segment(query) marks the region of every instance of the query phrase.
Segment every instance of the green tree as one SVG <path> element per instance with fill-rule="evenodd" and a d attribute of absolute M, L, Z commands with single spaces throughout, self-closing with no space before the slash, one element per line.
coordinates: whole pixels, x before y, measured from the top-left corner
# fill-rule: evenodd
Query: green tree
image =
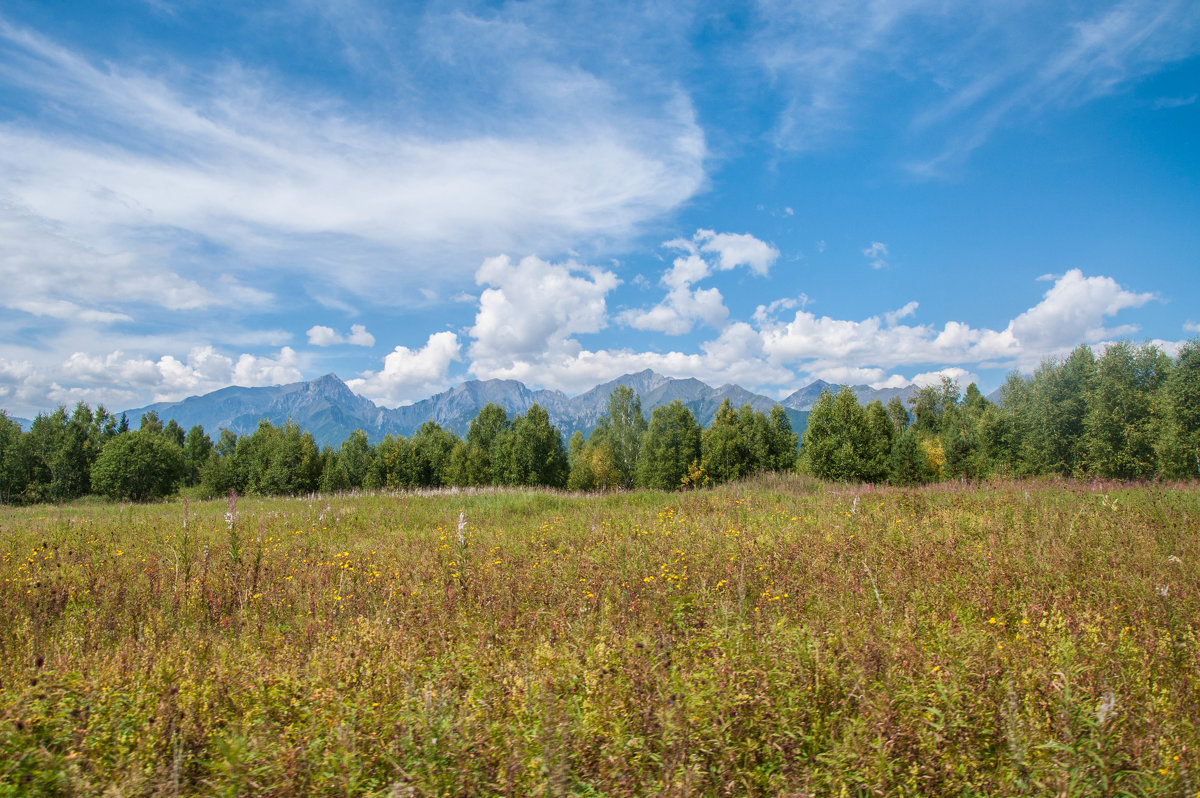
<path fill-rule="evenodd" d="M 398 486 L 416 488 L 441 487 L 448 484 L 450 457 L 459 438 L 432 421 L 426 421 L 410 439 L 397 439 L 397 467 L 393 471 L 395 482 Z"/>
<path fill-rule="evenodd" d="M 803 439 L 803 448 L 811 473 L 819 478 L 838 481 L 860 480 L 868 476 L 868 464 L 872 457 L 872 438 L 866 415 L 853 392 L 846 386 L 835 396 L 824 390 L 813 407 Z"/>
<path fill-rule="evenodd" d="M 607 441 L 599 439 L 594 435 L 585 441 L 582 432 L 577 430 L 572 436 L 568 449 L 569 471 L 567 487 L 572 490 L 589 491 L 603 491 L 618 487 L 622 478 L 616 468 L 611 449 Z"/>
<path fill-rule="evenodd" d="M 185 464 L 182 450 L 167 437 L 151 429 L 142 429 L 135 432 L 115 436 L 106 443 L 92 469 L 92 487 L 94 491 L 114 500 L 147 501 L 171 494 L 182 480 L 185 472 Z"/>
<path fill-rule="evenodd" d="M 59 407 L 51 413 L 38 415 L 22 439 L 26 473 L 25 493 L 28 500 L 58 502 L 71 500 L 87 493 L 91 486 L 91 467 L 99 453 L 91 438 L 94 416 L 86 405 L 80 402 L 69 417 L 64 407 Z"/>
<path fill-rule="evenodd" d="M 241 483 L 245 491 L 265 495 L 293 495 L 313 492 L 318 489 L 321 472 L 321 455 L 311 435 L 301 430 L 296 423 L 289 420 L 281 429 L 263 418 L 254 433 L 237 439 L 234 459 Z"/>
<path fill-rule="evenodd" d="M 917 435 L 912 428 L 906 428 L 895 440 L 889 460 L 888 479 L 891 484 L 902 486 L 921 484 L 930 480 L 932 476 L 927 457 L 919 443 Z"/>
<path fill-rule="evenodd" d="M 1161 403 L 1164 422 L 1160 432 L 1157 447 L 1161 472 L 1167 477 L 1200 479 L 1200 338 L 1194 338 L 1181 346 L 1170 373 L 1163 386 Z"/>
<path fill-rule="evenodd" d="M 894 396 L 887 402 L 886 409 L 894 428 L 895 434 L 898 435 L 908 428 L 911 422 L 909 411 L 905 408 L 903 400 L 898 396 Z"/>
<path fill-rule="evenodd" d="M 28 467 L 23 438 L 24 434 L 19 425 L 7 415 L 4 410 L 0 410 L 0 504 L 15 504 L 24 500 L 28 479 Z"/>
<path fill-rule="evenodd" d="M 593 439 L 595 444 L 606 442 L 612 455 L 614 465 L 620 477 L 620 483 L 617 487 L 630 488 L 634 485 L 637 463 L 643 436 L 647 428 L 647 422 L 642 412 L 640 397 L 629 386 L 617 386 L 610 395 L 606 413 L 600 420 L 589 441 Z"/>
<path fill-rule="evenodd" d="M 1047 361 L 1035 373 L 1030 387 L 1029 430 L 1023 449 L 1030 473 L 1056 473 L 1068 476 L 1081 474 L 1085 466 L 1085 418 L 1087 414 L 1089 397 L 1093 394 L 1097 376 L 1096 360 L 1089 346 L 1079 346 L 1062 362 Z"/>
<path fill-rule="evenodd" d="M 335 453 L 331 452 L 322 474 L 322 489 L 333 492 L 363 488 L 371 469 L 375 455 L 365 432 L 359 428 L 352 432 Z"/>
<path fill-rule="evenodd" d="M 1034 425 L 1032 397 L 1030 383 L 1017 372 L 1009 374 L 1001 389 L 998 403 L 986 407 L 980 421 L 980 436 L 989 460 L 989 468 L 1008 475 L 1019 476 L 1032 474 L 1038 457 L 1031 447 Z"/>
<path fill-rule="evenodd" d="M 470 424 L 465 442 L 466 446 L 463 454 L 462 472 L 457 483 L 467 485 L 482 485 L 497 484 L 499 476 L 493 465 L 493 456 L 497 450 L 497 444 L 509 431 L 512 425 L 505 409 L 493 403 L 488 403 L 480 411 Z"/>
<path fill-rule="evenodd" d="M 943 418 L 946 412 L 958 404 L 960 395 L 957 383 L 944 375 L 939 385 L 922 387 L 909 401 L 913 408 L 913 425 L 915 432 L 930 435 L 941 433 Z"/>
<path fill-rule="evenodd" d="M 772 407 L 769 416 L 769 440 L 767 469 L 777 471 L 791 471 L 796 467 L 798 451 L 798 437 L 792 429 L 791 422 L 784 408 L 777 404 Z"/>
<path fill-rule="evenodd" d="M 139 430 L 148 431 L 160 434 L 164 431 L 163 424 L 156 411 L 151 410 L 146 412 L 141 416 Z"/>
<path fill-rule="evenodd" d="M 664 490 L 680 490 L 683 478 L 688 475 L 688 466 L 701 457 L 701 429 L 692 412 L 677 399 L 653 410 L 639 455 L 636 482 L 638 486 Z"/>
<path fill-rule="evenodd" d="M 702 453 L 702 466 L 711 480 L 719 484 L 737 479 L 749 473 L 752 454 L 748 443 L 743 437 L 738 414 L 727 397 L 719 407 L 711 424 L 703 432 L 701 437 Z"/>
<path fill-rule="evenodd" d="M 526 413 L 515 418 L 510 431 L 498 439 L 502 445 L 497 448 L 497 458 L 502 485 L 537 485 L 553 487 L 567 487 L 569 471 L 569 464 L 566 450 L 563 444 L 561 434 L 550 422 L 547 411 L 540 404 L 533 404 Z"/>
<path fill-rule="evenodd" d="M 199 483 L 201 472 L 213 451 L 213 443 L 201 425 L 195 425 L 188 430 L 182 447 L 186 468 L 185 485 L 194 485 Z"/>
<path fill-rule="evenodd" d="M 376 447 L 376 456 L 367 478 L 368 484 L 377 487 L 396 487 L 400 485 L 400 471 L 407 443 L 404 438 L 388 434 L 383 439 Z"/>
<path fill-rule="evenodd" d="M 889 468 L 889 461 L 894 441 L 898 434 L 892 417 L 878 399 L 869 403 L 864 410 L 865 420 L 868 433 L 868 442 L 862 464 L 861 476 L 866 482 L 881 483 L 887 479 Z"/>
<path fill-rule="evenodd" d="M 988 457 L 983 440 L 981 428 L 983 418 L 992 404 L 982 394 L 973 381 L 968 387 L 963 402 L 946 408 L 942 420 L 942 431 L 940 436 L 944 458 L 944 471 L 947 476 L 977 479 L 985 477 L 990 470 Z"/>
<path fill-rule="evenodd" d="M 175 419 L 170 419 L 163 428 L 162 433 L 183 450 L 185 445 L 186 433 Z"/>
<path fill-rule="evenodd" d="M 1136 349 L 1126 342 L 1119 342 L 1108 347 L 1097 363 L 1097 373 L 1084 422 L 1085 445 L 1088 469 L 1099 476 L 1124 479 L 1144 479 L 1155 475 L 1158 460 L 1155 444 L 1159 438 L 1157 425 L 1153 410 L 1155 394 L 1166 379 L 1170 369 L 1170 361 L 1156 346 L 1148 345 Z"/>

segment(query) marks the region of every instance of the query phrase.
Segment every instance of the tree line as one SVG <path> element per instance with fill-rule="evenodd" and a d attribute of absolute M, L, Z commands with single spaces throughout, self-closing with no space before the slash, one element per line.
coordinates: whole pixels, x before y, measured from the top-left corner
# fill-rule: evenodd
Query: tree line
<path fill-rule="evenodd" d="M 605 413 L 588 437 L 577 431 L 566 444 L 540 404 L 514 417 L 493 403 L 482 408 L 463 438 L 430 420 L 409 437 L 389 435 L 373 446 L 359 429 L 337 448 L 318 448 L 312 436 L 290 421 L 279 427 L 263 419 L 253 433 L 240 436 L 221 428 L 215 443 L 200 425 L 187 430 L 147 412 L 134 431 L 125 417 L 83 404 L 38 415 L 26 433 L 0 410 L 0 504 L 63 502 L 91 494 L 122 500 L 151 500 L 187 487 L 203 497 L 239 493 L 281 495 L 361 489 L 496 486 L 541 486 L 586 491 L 635 488 L 676 489 L 718 484 L 763 471 L 799 469 L 822 479 L 907 485 L 945 479 L 1048 475 L 1126 479 L 1200 478 L 1200 339 L 1184 343 L 1174 360 L 1154 345 L 1112 344 L 1098 357 L 1084 345 L 1063 359 L 1046 361 L 1032 376 L 1010 375 L 993 403 L 971 383 L 963 394 L 950 379 L 924 388 L 906 402 L 860 404 L 851 390 L 822 394 L 811 411 L 798 455 L 797 438 L 781 406 L 766 413 L 724 402 L 706 429 L 679 400 L 654 409 L 647 420 L 635 391 L 623 386 L 613 390 Z"/>
<path fill-rule="evenodd" d="M 803 438 L 802 466 L 815 476 L 832 480 L 912 484 L 944 479 L 978 479 L 994 476 L 1058 475 L 1077 478 L 1154 479 L 1194 479 L 1200 477 L 1200 339 L 1183 344 L 1174 360 L 1152 343 L 1137 347 L 1125 341 L 1108 346 L 1098 358 L 1088 346 L 1080 346 L 1062 360 L 1047 360 L 1030 378 L 1011 373 L 994 403 L 983 396 L 973 382 L 962 395 L 957 384 L 949 379 L 920 390 L 906 405 L 894 398 L 885 406 L 876 400 L 863 408 L 850 390 L 823 394 L 811 411 Z"/>
<path fill-rule="evenodd" d="M 576 432 L 567 445 L 540 404 L 512 417 L 500 406 L 488 403 L 471 422 L 465 439 L 429 420 L 409 437 L 389 435 L 373 446 L 363 431 L 357 429 L 339 447 L 319 449 L 311 435 L 290 421 L 279 427 L 263 419 L 253 433 L 240 436 L 222 428 L 215 443 L 199 424 L 185 432 L 173 419 L 164 424 L 153 411 L 141 416 L 139 428 L 132 430 L 126 418 L 80 402 L 69 415 L 65 408 L 38 415 L 26 433 L 0 410 L 0 503 L 66 502 L 92 493 L 116 500 L 150 501 L 189 487 L 199 496 L 218 496 L 233 492 L 266 495 L 288 495 L 361 489 L 496 486 L 537 486 L 591 490 L 646 487 L 669 489 L 721 482 L 766 469 L 794 468 L 798 442 L 781 407 L 767 415 L 745 406 L 736 411 L 727 400 L 708 429 L 701 429 L 691 410 L 678 401 L 654 410 L 648 422 L 641 410 L 640 399 L 629 387 L 619 387 L 611 394 L 607 410 L 589 437 Z"/>

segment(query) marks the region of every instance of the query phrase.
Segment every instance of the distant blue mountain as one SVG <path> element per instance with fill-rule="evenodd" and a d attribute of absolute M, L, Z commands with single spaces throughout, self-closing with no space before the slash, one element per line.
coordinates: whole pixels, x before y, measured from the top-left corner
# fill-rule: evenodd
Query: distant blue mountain
<path fill-rule="evenodd" d="M 918 386 L 912 384 L 899 388 L 874 389 L 866 385 L 847 386 L 832 384 L 822 380 L 817 380 L 779 401 L 785 408 L 800 411 L 810 411 L 822 392 L 827 390 L 836 395 L 844 387 L 850 387 L 860 404 L 865 405 L 876 400 L 886 405 L 893 397 L 898 397 L 907 404 L 907 400 L 915 396 L 919 390 Z"/>
<path fill-rule="evenodd" d="M 766 413 L 778 402 L 733 384 L 714 388 L 696 379 L 675 379 L 647 370 L 608 381 L 572 398 L 558 391 L 532 389 L 515 380 L 472 380 L 413 404 L 393 409 L 380 407 L 351 391 L 334 373 L 309 381 L 269 387 L 230 387 L 176 402 L 158 403 L 125 411 L 131 425 L 136 427 L 142 414 L 153 410 L 163 422 L 174 418 L 185 430 L 199 424 L 215 439 L 219 429 L 226 428 L 241 435 L 253 432 L 262 418 L 278 426 L 290 420 L 311 433 L 320 445 L 337 446 L 356 429 L 362 429 L 373 442 L 389 434 L 409 436 L 430 420 L 460 435 L 465 435 L 472 420 L 487 403 L 498 404 L 512 416 L 526 412 L 535 402 L 546 409 L 552 422 L 568 437 L 577 429 L 588 435 L 605 412 L 610 394 L 618 385 L 628 386 L 638 393 L 647 418 L 654 408 L 678 400 L 691 409 L 701 425 L 708 426 L 723 400 L 729 399 L 736 408 L 746 403 Z M 781 402 L 798 434 L 806 427 L 808 412 L 822 389 L 841 389 L 818 381 L 797 391 Z M 914 392 L 916 388 L 873 391 L 865 386 L 853 387 L 861 402 Z"/>
<path fill-rule="evenodd" d="M 16 423 L 23 432 L 28 432 L 32 423 L 30 420 L 12 416 L 6 416 L 12 421 Z"/>

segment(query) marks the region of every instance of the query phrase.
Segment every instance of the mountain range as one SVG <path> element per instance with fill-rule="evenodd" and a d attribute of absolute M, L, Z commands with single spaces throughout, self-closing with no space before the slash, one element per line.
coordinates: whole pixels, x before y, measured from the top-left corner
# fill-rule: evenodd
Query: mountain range
<path fill-rule="evenodd" d="M 610 393 L 618 386 L 628 386 L 638 393 L 646 417 L 657 407 L 677 399 L 692 410 L 701 426 L 708 426 L 722 402 L 728 398 L 736 408 L 746 404 L 766 413 L 777 403 L 784 407 L 797 434 L 805 429 L 808 413 L 823 390 L 838 391 L 842 386 L 817 380 L 778 402 L 730 383 L 714 388 L 696 379 L 669 378 L 648 369 L 611 380 L 573 397 L 556 390 L 535 390 L 515 380 L 472 380 L 415 403 L 397 408 L 383 408 L 356 394 L 336 375 L 328 374 L 310 381 L 267 387 L 230 387 L 175 402 L 157 403 L 124 411 L 135 428 L 142 414 L 153 410 L 163 422 L 173 419 L 185 429 L 200 424 L 213 438 L 221 427 L 242 435 L 253 432 L 261 418 L 279 426 L 290 419 L 312 434 L 318 444 L 337 446 L 356 429 L 363 429 L 374 443 L 389 434 L 409 436 L 428 420 L 460 435 L 465 435 L 472 420 L 487 403 L 496 403 L 512 416 L 526 412 L 535 402 L 546 409 L 552 422 L 567 438 L 577 429 L 588 435 L 606 410 Z M 862 404 L 877 399 L 886 402 L 895 395 L 905 399 L 917 392 L 917 386 L 877 390 L 861 385 L 851 387 Z"/>

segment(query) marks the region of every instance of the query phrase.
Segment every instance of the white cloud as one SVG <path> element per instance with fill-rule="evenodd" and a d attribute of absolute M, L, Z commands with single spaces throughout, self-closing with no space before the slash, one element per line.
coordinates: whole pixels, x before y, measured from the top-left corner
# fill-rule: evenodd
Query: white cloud
<path fill-rule="evenodd" d="M 893 326 L 901 319 L 911 316 L 919 308 L 919 303 L 915 301 L 910 301 L 900 308 L 896 310 L 884 314 L 885 323 L 889 326 Z"/>
<path fill-rule="evenodd" d="M 342 337 L 334 330 L 330 327 L 318 325 L 314 325 L 307 332 L 308 341 L 310 345 L 325 347 L 337 344 L 343 341 Z"/>
<path fill-rule="evenodd" d="M 760 325 L 765 325 L 774 322 L 777 313 L 782 310 L 791 310 L 798 307 L 803 308 L 809 303 L 809 297 L 803 293 L 797 298 L 787 297 L 775 300 L 766 305 L 758 305 L 752 317 Z"/>
<path fill-rule="evenodd" d="M 351 326 L 350 332 L 346 338 L 346 342 L 352 345 L 370 347 L 375 344 L 375 337 L 367 331 L 364 325 L 356 324 Z"/>
<path fill-rule="evenodd" d="M 881 242 L 872 242 L 870 246 L 862 250 L 863 255 L 867 257 L 871 262 L 872 269 L 882 269 L 888 265 L 885 259 L 889 254 L 887 245 Z"/>
<path fill-rule="evenodd" d="M 739 266 L 746 266 L 757 275 L 765 276 L 780 254 L 776 248 L 748 234 L 715 233 L 713 230 L 697 230 L 694 240 L 702 252 L 711 253 L 718 255 L 717 267 L 721 270 L 730 270 Z"/>
<path fill-rule="evenodd" d="M 684 251 L 684 255 L 675 259 L 671 267 L 662 274 L 660 281 L 669 291 L 658 304 L 647 309 L 630 309 L 619 314 L 618 321 L 636 329 L 661 332 L 672 335 L 681 335 L 690 332 L 698 321 L 720 330 L 729 316 L 723 297 L 718 288 L 693 289 L 692 285 L 710 276 L 714 268 L 724 271 L 744 265 L 757 275 L 765 275 L 780 254 L 775 248 L 748 234 L 730 234 L 701 229 L 690 239 L 675 239 L 664 243 L 664 247 Z M 705 255 L 715 256 L 715 262 L 705 259 Z"/>
<path fill-rule="evenodd" d="M 810 369 L 808 373 L 811 377 L 829 382 L 836 385 L 849 385 L 874 384 L 884 379 L 884 370 L 880 368 L 829 365 Z M 907 385 L 909 381 L 905 379 L 901 385 Z"/>
<path fill-rule="evenodd" d="M 6 408 L 22 406 L 36 406 L 37 402 L 45 393 L 37 383 L 35 368 L 31 362 L 14 360 L 0 357 L 0 397 Z"/>
<path fill-rule="evenodd" d="M 364 325 L 356 324 L 351 326 L 350 333 L 344 336 L 328 326 L 315 325 L 307 331 L 309 345 L 324 347 L 340 344 L 348 344 L 367 347 L 375 345 L 375 338 L 366 329 Z"/>
<path fill-rule="evenodd" d="M 1153 296 L 1125 291 L 1109 277 L 1086 277 L 1073 269 L 1055 281 L 1040 303 L 1015 317 L 1004 329 L 977 328 L 954 320 L 938 325 L 902 323 L 920 307 L 914 300 L 890 312 L 860 320 L 838 319 L 809 313 L 797 299 L 785 298 L 757 308 L 750 322 L 724 322 L 717 337 L 700 344 L 696 353 L 585 349 L 572 334 L 595 331 L 603 325 L 603 297 L 615 284 L 615 278 L 602 285 L 584 280 L 574 288 L 538 292 L 543 271 L 565 280 L 576 267 L 554 266 L 535 259 L 521 268 L 502 257 L 481 270 L 481 281 L 498 286 L 485 291 L 473 336 L 471 372 L 477 376 L 515 379 L 567 391 L 578 390 L 626 372 L 649 368 L 674 376 L 693 376 L 707 381 L 736 382 L 763 391 L 793 382 L 798 372 L 841 382 L 867 383 L 879 387 L 897 387 L 911 382 L 897 368 L 928 365 L 936 368 L 918 372 L 911 380 L 936 381 L 943 375 L 976 380 L 972 366 L 1030 368 L 1081 343 L 1096 343 L 1129 326 L 1106 327 L 1104 321 L 1125 309 L 1143 304 Z M 671 242 L 684 252 L 661 277 L 669 292 L 665 301 L 646 311 L 624 311 L 618 319 L 636 328 L 669 331 L 684 318 L 697 318 L 697 311 L 685 302 L 692 297 L 690 282 L 711 272 L 692 241 Z M 536 325 L 517 308 L 537 306 L 537 296 L 562 296 L 566 307 L 575 306 L 579 292 L 586 296 L 589 310 L 567 316 L 588 320 L 572 327 L 552 313 Z M 794 311 L 788 319 L 776 318 L 782 310 Z"/>
<path fill-rule="evenodd" d="M 958 367 L 948 367 L 934 371 L 920 373 L 913 376 L 910 381 L 920 387 L 936 386 L 941 384 L 942 380 L 946 378 L 958 383 L 961 389 L 965 389 L 970 383 L 978 380 L 977 376 L 965 369 Z"/>
<path fill-rule="evenodd" d="M 1125 309 L 1139 307 L 1155 297 L 1151 294 L 1126 291 L 1110 277 L 1086 277 L 1076 268 L 1060 276 L 1038 304 L 1015 317 L 1003 330 L 976 328 L 958 321 L 945 322 L 940 328 L 930 325 L 908 325 L 897 322 L 917 309 L 914 302 L 882 318 L 875 316 L 858 321 L 819 317 L 802 309 L 788 322 L 774 321 L 764 313 L 756 315 L 766 355 L 774 362 L 816 373 L 838 368 L 893 369 L 903 365 L 945 364 L 949 367 L 987 363 L 1030 369 L 1046 358 L 1061 355 L 1081 343 L 1094 343 L 1131 334 L 1138 328 L 1129 324 L 1106 328 L 1105 321 Z"/>
<path fill-rule="evenodd" d="M 237 282 L 259 264 L 290 260 L 289 268 L 375 299 L 382 292 L 406 300 L 422 287 L 384 278 L 388 273 L 443 281 L 487 250 L 566 248 L 591 241 L 623 239 L 691 197 L 704 183 L 705 140 L 688 97 L 672 86 L 649 87 L 635 98 L 615 91 L 600 78 L 575 70 L 497 69 L 519 106 L 482 124 L 465 115 L 440 127 L 435 119 L 349 117 L 340 98 L 301 95 L 273 83 L 271 76 L 231 64 L 201 80 L 182 63 L 156 63 L 153 75 L 123 63 L 97 64 L 35 32 L 0 23 L 0 39 L 8 50 L 7 88 L 36 98 L 45 113 L 38 129 L 21 123 L 0 125 L 0 179 L 7 193 L 0 209 L 0 233 L 17 224 L 31 246 L 12 247 L 17 256 L 0 260 L 0 270 L 14 274 L 50 273 L 22 289 L 21 300 L 148 301 L 173 309 L 268 299 L 264 291 Z M 228 249 L 246 266 L 223 283 L 217 275 L 184 279 L 156 265 L 188 258 L 196 240 Z"/>
<path fill-rule="evenodd" d="M 624 312 L 617 317 L 620 321 L 637 329 L 662 332 L 671 335 L 681 335 L 690 332 L 698 320 L 712 327 L 720 327 L 728 316 L 728 310 L 724 304 L 723 296 L 717 288 L 691 290 L 686 287 L 673 288 L 659 304 L 646 310 Z"/>
<path fill-rule="evenodd" d="M 1196 333 L 1200 333 L 1200 323 L 1190 322 L 1191 321 L 1184 323 L 1183 328 L 1186 331 Z"/>
<path fill-rule="evenodd" d="M 32 299 L 26 300 L 9 301 L 8 307 L 37 316 L 45 316 L 58 319 L 75 320 L 104 324 L 122 321 L 132 321 L 132 317 L 122 313 L 85 309 L 74 303 L 66 300 L 41 300 Z"/>
<path fill-rule="evenodd" d="M 1072 269 L 1057 279 L 1038 304 L 1013 319 L 1007 329 L 1026 352 L 1037 353 L 1039 358 L 1069 349 L 1082 342 L 1091 342 L 1131 335 L 1138 329 L 1128 325 L 1109 329 L 1104 326 L 1105 320 L 1128 308 L 1140 307 L 1156 298 L 1153 293 L 1136 293 L 1125 290 L 1112 278 L 1103 276 L 1085 277 L 1079 269 Z"/>
<path fill-rule="evenodd" d="M 710 272 L 709 263 L 693 251 L 684 257 L 676 258 L 671 268 L 663 273 L 660 282 L 669 289 L 665 298 L 657 305 L 645 310 L 629 310 L 619 314 L 618 320 L 637 329 L 658 331 L 673 335 L 679 335 L 689 333 L 696 322 L 701 321 L 713 327 L 721 327 L 728 315 L 721 292 L 717 289 L 691 289 L 692 284 L 708 276 Z"/>
<path fill-rule="evenodd" d="M 1171 109 L 1189 106 L 1195 103 L 1200 97 L 1200 95 L 1194 93 L 1186 97 L 1162 97 L 1158 98 L 1153 102 L 1152 107 L 1156 110 Z"/>
<path fill-rule="evenodd" d="M 451 363 L 460 359 L 461 345 L 456 334 L 448 330 L 430 335 L 424 346 L 416 350 L 400 345 L 385 357 L 383 369 L 377 372 L 364 371 L 360 378 L 350 380 L 346 383 L 351 389 L 382 405 L 392 407 L 423 398 L 446 388 Z"/>
<path fill-rule="evenodd" d="M 895 130 L 895 142 L 915 150 L 928 148 L 933 154 L 918 155 L 911 167 L 916 174 L 939 176 L 958 166 L 999 130 L 1125 90 L 1137 80 L 1200 52 L 1200 7 L 1185 0 L 1107 0 L 1080 5 L 1068 4 L 982 3 L 966 7 L 929 0 L 883 3 L 798 3 L 764 0 L 756 6 L 761 22 L 751 49 L 786 100 L 773 134 L 778 147 L 799 152 L 834 146 L 863 130 Z M 906 82 L 913 104 L 874 102 L 880 74 Z"/>
<path fill-rule="evenodd" d="M 877 380 L 869 383 L 872 388 L 879 390 L 890 388 L 904 388 L 912 382 L 909 378 L 899 374 L 892 374 L 883 379 Z"/>
<path fill-rule="evenodd" d="M 476 273 L 477 284 L 488 286 L 481 294 L 474 324 L 469 333 L 474 340 L 470 347 L 471 371 L 477 376 L 485 377 L 507 372 L 521 363 L 549 362 L 578 350 L 579 346 L 570 336 L 579 333 L 596 333 L 608 324 L 606 295 L 620 283 L 615 274 L 601 269 L 581 267 L 573 262 L 555 265 L 530 255 L 515 265 L 507 255 L 486 259 Z"/>
<path fill-rule="evenodd" d="M 253 386 L 280 385 L 303 380 L 300 359 L 296 352 L 286 345 L 280 351 L 277 357 L 258 357 L 248 354 L 241 354 L 234 366 L 233 383 L 238 385 Z"/>
<path fill-rule="evenodd" d="M 31 411 L 42 408 L 47 397 L 53 403 L 73 404 L 78 401 L 104 404 L 110 409 L 126 408 L 152 401 L 175 401 L 191 395 L 203 394 L 229 385 L 259 386 L 291 383 L 301 380 L 306 362 L 290 347 L 282 347 L 276 355 L 259 356 L 243 353 L 235 360 L 207 345 L 192 348 L 183 361 L 171 355 L 162 355 L 156 360 L 144 357 L 128 356 L 120 350 L 105 354 L 73 353 L 55 366 L 35 367 L 27 361 L 13 361 L 0 357 L 0 398 Z"/>
<path fill-rule="evenodd" d="M 214 280 L 212 291 L 157 265 L 166 257 L 162 247 L 141 240 L 117 241 L 105 233 L 69 228 L 58 222 L 36 216 L 26 209 L 0 198 L 0 279 L 6 287 L 0 295 L 0 306 L 40 316 L 102 324 L 131 320 L 130 305 L 143 304 L 175 311 L 196 310 L 214 306 L 259 306 L 270 300 L 269 295 L 242 285 L 231 278 Z M 4 149 L 0 145 L 0 175 L 6 174 Z"/>

